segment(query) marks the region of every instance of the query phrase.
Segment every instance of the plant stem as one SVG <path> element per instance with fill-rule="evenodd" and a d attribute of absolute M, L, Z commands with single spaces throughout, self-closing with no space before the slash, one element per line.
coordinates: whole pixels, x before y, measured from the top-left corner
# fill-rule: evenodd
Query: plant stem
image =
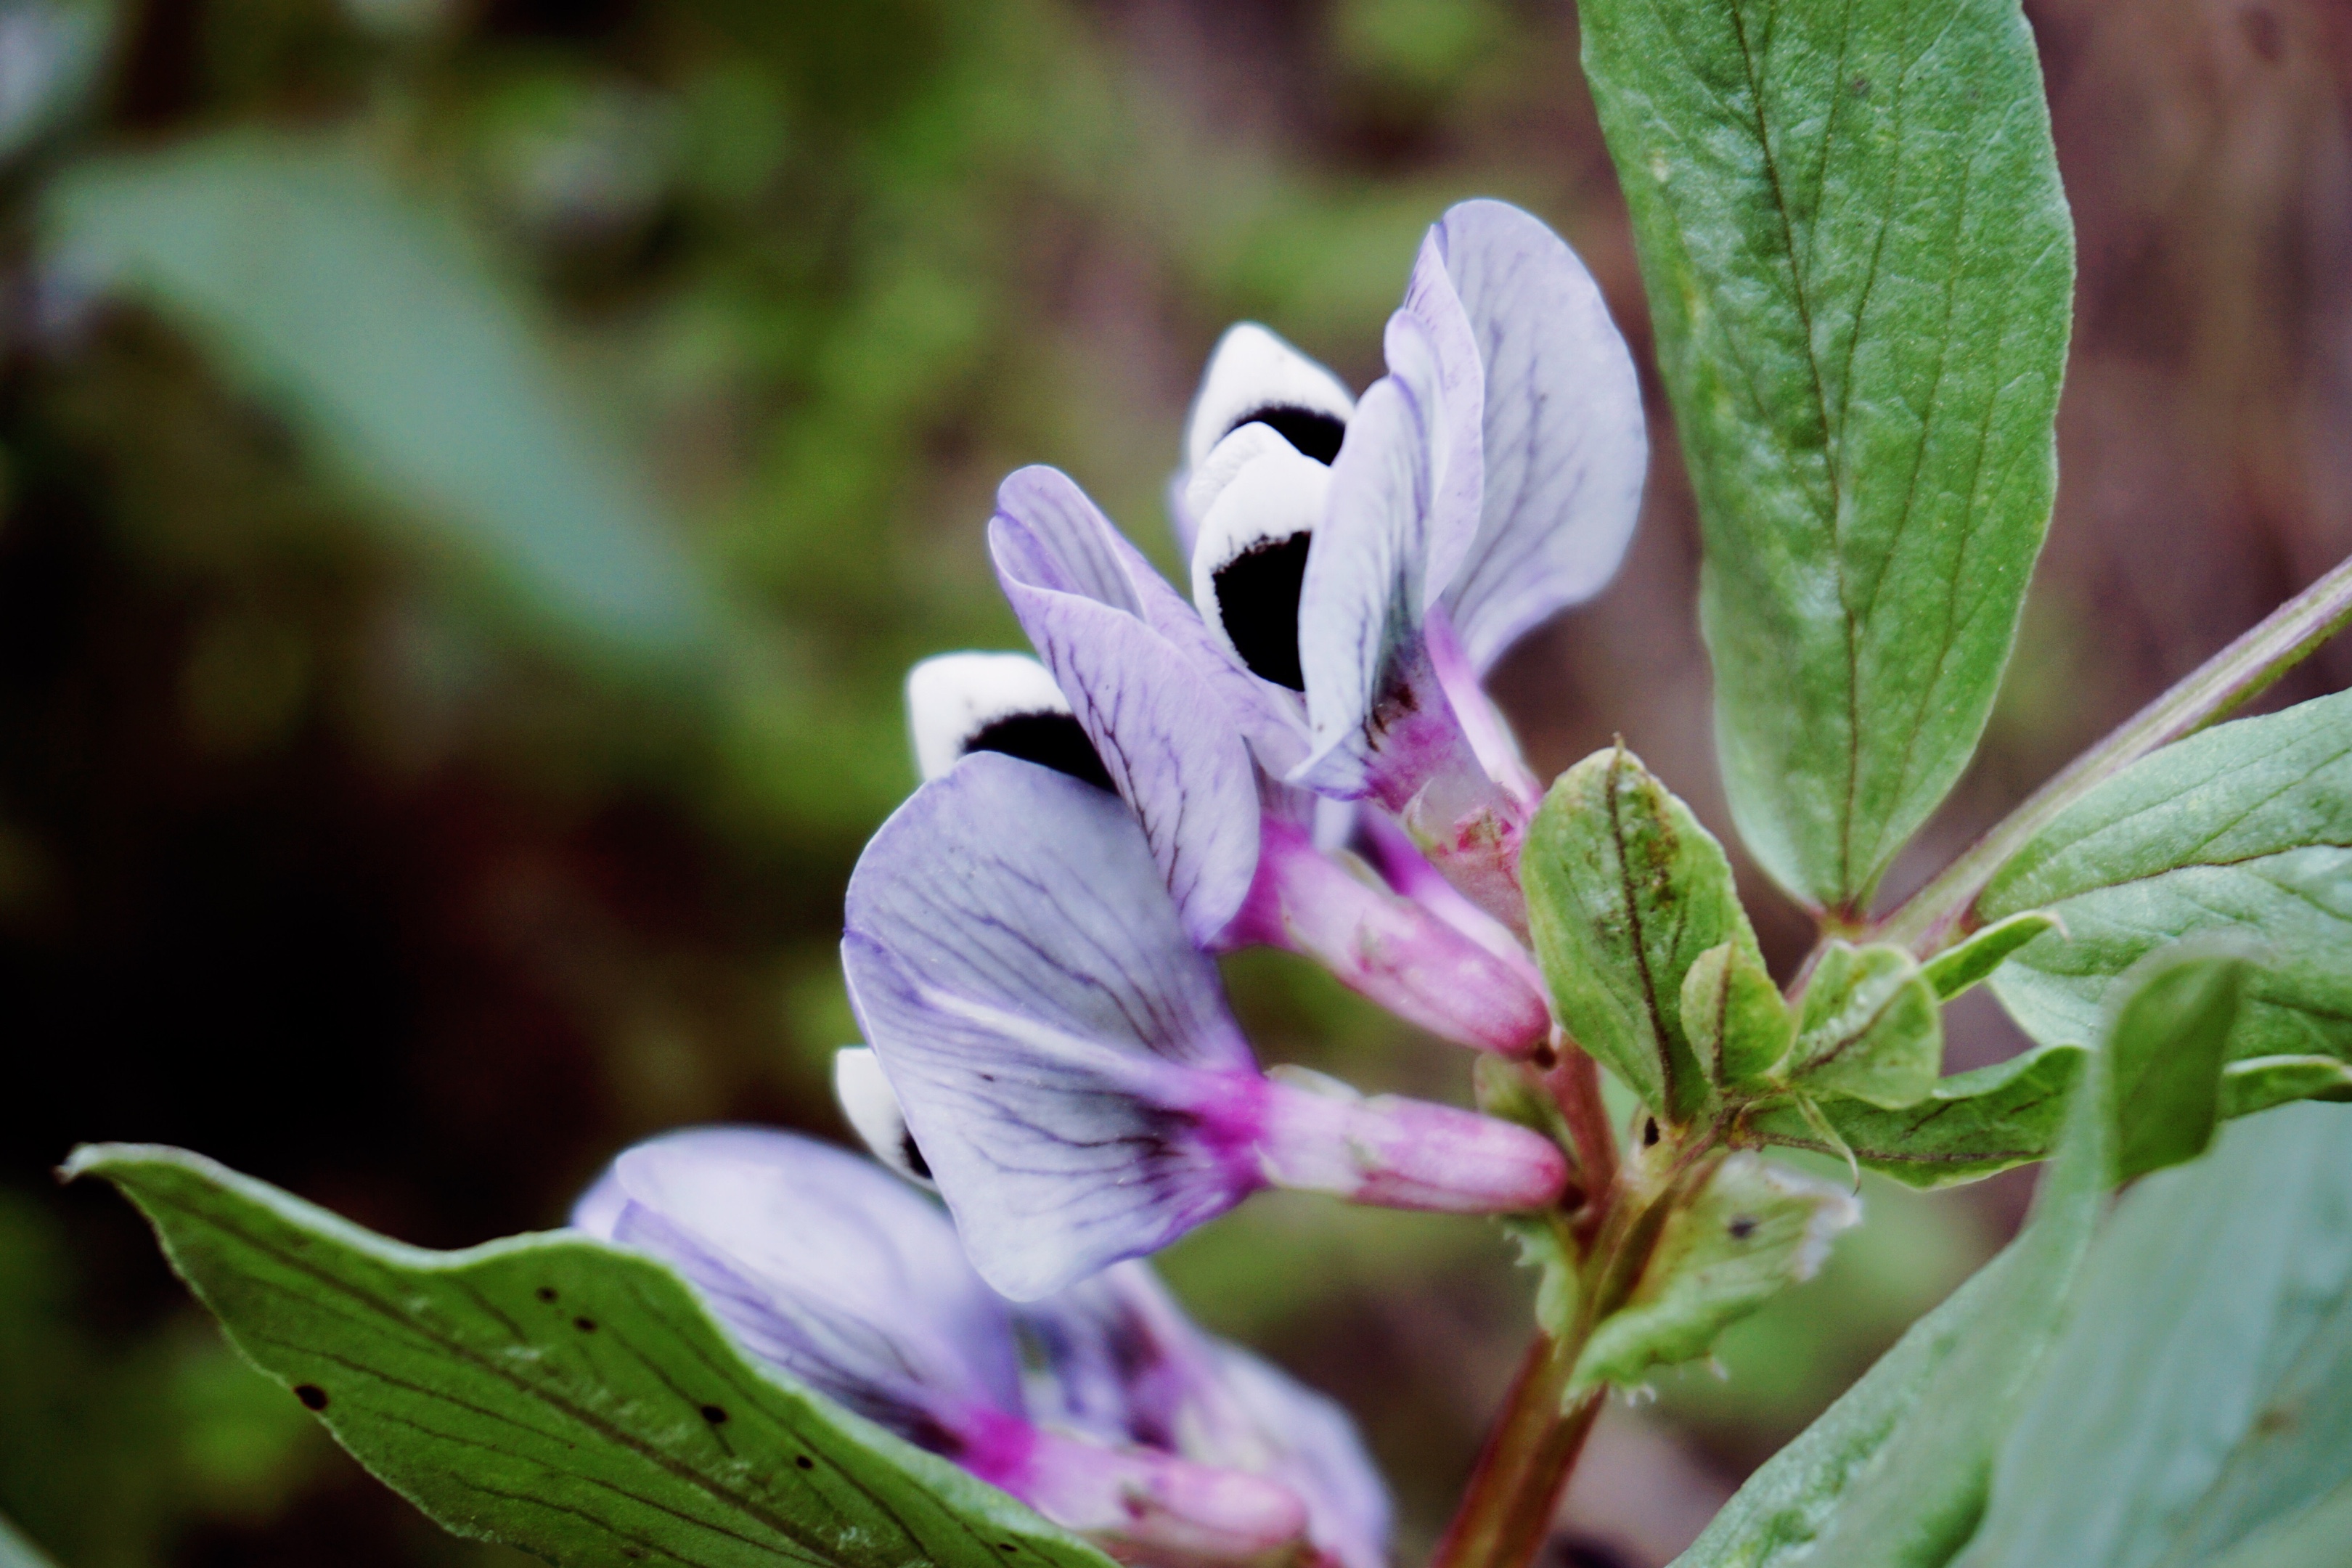
<path fill-rule="evenodd" d="M 1589 1247 L 1602 1217 L 1611 1210 L 1619 1160 L 1617 1144 L 1602 1097 L 1596 1063 L 1565 1032 L 1555 1026 L 1552 1044 L 1559 1061 L 1547 1076 L 1548 1085 L 1567 1125 L 1584 1190 L 1583 1205 L 1575 1227 L 1579 1244 Z"/>
<path fill-rule="evenodd" d="M 1531 1344 L 1509 1393 L 1502 1415 L 1489 1435 L 1460 1507 L 1433 1558 L 1432 1568 L 1519 1568 L 1532 1561 L 1547 1538 L 1561 1496 L 1605 1395 L 1605 1387 L 1594 1389 L 1564 1409 L 1562 1400 L 1585 1338 L 1580 1331 L 1563 1338 L 1542 1333 Z"/>
<path fill-rule="evenodd" d="M 2220 720 L 2255 697 L 2352 621 L 2352 558 L 2347 557 L 2052 778 L 1916 894 L 1877 924 L 1874 939 L 1913 947 L 1924 958 L 1967 920 L 1977 899 L 2000 868 L 2085 793 L 2135 761 Z"/>

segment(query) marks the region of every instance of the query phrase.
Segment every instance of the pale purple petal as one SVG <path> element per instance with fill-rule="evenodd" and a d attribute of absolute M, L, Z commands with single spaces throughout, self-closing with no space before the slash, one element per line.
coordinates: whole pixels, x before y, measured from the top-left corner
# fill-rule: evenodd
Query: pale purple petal
<path fill-rule="evenodd" d="M 1087 1040 L 1191 1066 L 1250 1070 L 1254 1059 L 1226 1011 L 1213 963 L 1196 949 L 1177 916 L 1148 844 L 1129 811 L 1113 796 L 1035 765 L 982 752 L 915 793 L 870 840 L 852 876 L 846 900 L 846 931 L 878 944 L 932 987 Z M 908 1091 L 886 1041 L 872 1040 L 904 1101 Z"/>
<path fill-rule="evenodd" d="M 1470 551 L 1479 528 L 1484 496 L 1484 424 L 1485 373 L 1474 330 L 1445 267 L 1434 228 L 1421 247 L 1402 309 L 1389 325 L 1385 341 L 1390 373 L 1404 381 L 1430 418 L 1432 442 L 1432 514 L 1429 527 L 1423 602 L 1452 582 Z"/>
<path fill-rule="evenodd" d="M 609 1240 L 658 1257 L 684 1272 L 746 1350 L 871 1417 L 905 1432 L 930 1415 L 978 1405 L 1014 1415 L 1021 1410 L 1018 1366 L 1005 1309 L 972 1272 L 946 1215 L 935 1204 L 867 1160 L 793 1134 L 716 1127 L 677 1132 L 635 1146 L 616 1159 L 610 1178 L 625 1200 L 613 1218 Z"/>
<path fill-rule="evenodd" d="M 1270 1184 L 1297 1190 L 1323 1192 L 1373 1205 L 1454 1213 L 1514 1213 L 1544 1208 L 1560 1197 L 1570 1173 L 1564 1158 L 1553 1142 L 1521 1126 L 1454 1108 L 1392 1096 L 1363 1097 L 1342 1083 L 1286 1067 L 1270 1078 L 1257 1121 L 1255 1152 Z"/>
<path fill-rule="evenodd" d="M 1384 377 L 1362 397 L 1333 470 L 1327 514 L 1309 555 L 1300 608 L 1300 656 L 1306 676 L 1312 752 L 1290 780 L 1339 798 L 1373 798 L 1399 811 L 1434 776 L 1458 774 L 1484 776 L 1436 679 L 1420 632 L 1431 500 L 1430 444 L 1423 412 L 1403 383 Z"/>
<path fill-rule="evenodd" d="M 1042 1513 L 1068 1528 L 1114 1545 L 1114 1554 L 1140 1562 L 1213 1563 L 1266 1560 L 1298 1540 L 1308 1521 L 1302 1499 L 1277 1481 L 1235 1469 L 1217 1468 L 1150 1450 L 1112 1451 L 1040 1430 L 1018 1466 L 971 1467 L 976 1473 L 1024 1499 Z"/>
<path fill-rule="evenodd" d="M 1003 589 L 1122 798 L 1132 809 L 1192 941 L 1205 947 L 1229 921 L 1248 890 L 1257 857 L 1258 797 L 1251 752 L 1219 690 L 1175 645 L 1136 616 L 1087 597 L 1024 582 L 1013 563 L 1033 558 L 1017 521 L 1001 515 L 991 525 L 990 537 Z"/>
<path fill-rule="evenodd" d="M 852 1001 L 867 1037 L 886 1065 L 912 1133 L 952 1214 L 972 1265 L 996 1290 L 1015 1300 L 1034 1300 L 1119 1260 L 1157 1250 L 1265 1184 L 1247 1144 L 1265 1084 L 1254 1071 L 1182 1068 L 1138 1049 L 1058 1030 L 1021 1011 L 960 994 L 920 960 L 904 963 L 855 929 L 842 950 Z"/>
<path fill-rule="evenodd" d="M 1504 203 L 1478 199 L 1451 208 L 1430 236 L 1470 324 L 1485 371 L 1483 513 L 1475 542 L 1454 576 L 1439 580 L 1471 660 L 1483 671 L 1528 627 L 1598 591 L 1615 572 L 1635 523 L 1648 459 L 1640 385 L 1630 355 L 1592 277 L 1570 249 L 1538 219 Z"/>
<path fill-rule="evenodd" d="M 1270 768 L 1286 769 L 1304 752 L 1303 725 L 1296 710 L 1234 663 L 1186 597 L 1176 592 L 1067 476 L 1049 467 L 1031 466 L 1008 476 L 998 488 L 997 516 L 1019 526 L 1007 533 L 996 557 L 999 572 L 1038 588 L 1080 595 L 1139 616 L 1153 630 L 1168 639 L 1218 692 L 1246 738 Z"/>
<path fill-rule="evenodd" d="M 1030 1384 L 1034 1418 L 1113 1444 L 1140 1444 L 1169 1449 L 1199 1463 L 1257 1474 L 1282 1482 L 1306 1502 L 1309 1541 L 1347 1568 L 1376 1568 L 1384 1559 L 1391 1521 L 1388 1495 L 1344 1409 L 1270 1365 L 1196 1329 L 1145 1264 L 1131 1261 L 1017 1312 L 1016 1325 L 1044 1365 Z"/>

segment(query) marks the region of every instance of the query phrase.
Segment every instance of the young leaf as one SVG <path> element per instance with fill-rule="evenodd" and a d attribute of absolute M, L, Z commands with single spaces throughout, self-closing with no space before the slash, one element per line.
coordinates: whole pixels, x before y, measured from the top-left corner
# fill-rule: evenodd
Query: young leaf
<path fill-rule="evenodd" d="M 1679 1013 L 1683 1027 L 1701 1065 L 1720 1087 L 1741 1085 L 1763 1078 L 1786 1055 L 1795 1037 L 1795 1020 L 1758 953 L 1729 941 L 1704 952 L 1686 973 L 1681 989 Z"/>
<path fill-rule="evenodd" d="M 2114 1136 L 2098 1056 L 2093 1054 L 2084 1079 L 2094 1092 L 2072 1094 L 2063 1133 L 2027 1226 L 2006 1250 L 1919 1323 L 1815 1424 L 1755 1473 L 1675 1568 L 1944 1568 L 1981 1518 L 1995 1455 L 2042 1374 L 2106 1191 Z"/>
<path fill-rule="evenodd" d="M 1826 946 L 1803 994 L 1796 1039 L 1781 1075 L 1809 1091 L 1827 1091 L 1889 1109 L 1909 1105 L 1927 1094 L 1937 1081 L 1942 1053 L 1941 1013 L 1937 999 L 1912 957 L 1902 949 L 1879 944 L 1858 949 L 1841 941 Z"/>
<path fill-rule="evenodd" d="M 918 1562 L 950 1567 L 1108 1568 L 1108 1558 L 961 1471 L 741 1358 L 678 1279 L 653 1261 L 562 1234 L 515 1237 L 450 1254 L 397 1245 L 190 1152 L 150 1146 L 100 1145 L 77 1151 L 66 1173 L 105 1176 L 147 1215 L 173 1264 L 248 1358 L 291 1390 L 364 1466 L 453 1532 L 516 1545 L 561 1565 L 660 1561 L 705 1568 L 898 1568 Z"/>
<path fill-rule="evenodd" d="M 1812 1277 L 1836 1235 L 1860 1219 L 1860 1206 L 1844 1190 L 1744 1152 L 1724 1159 L 1695 1202 L 1668 1220 L 1649 1265 L 1627 1302 L 1598 1324 L 1578 1361 L 1570 1393 L 1602 1383 L 1631 1384 L 1652 1366 L 1678 1363 L 1704 1355 L 1725 1327 L 1751 1312 L 1789 1285 Z"/>
<path fill-rule="evenodd" d="M 2072 1321 L 1999 1463 L 1986 1520 L 1960 1568 L 2121 1568 L 2227 1561 L 2237 1568 L 2296 1562 L 2284 1548 L 2314 1508 L 2352 1485 L 2352 1161 L 2345 1158 L 2352 1111 L 2317 1104 L 2290 1108 L 2226 1131 L 2210 1160 L 2151 1177 L 2126 1196 L 2087 1263 Z M 2340 1564 L 2352 1534 L 2338 1530 L 2330 1554 L 2303 1560 Z M 2276 1555 L 2252 1550 L 2257 1541 L 2281 1548 Z"/>
<path fill-rule="evenodd" d="M 1923 967 L 1923 973 L 1939 998 L 1948 1001 L 1964 993 L 1990 975 L 2011 954 L 2045 931 L 2059 927 L 2056 918 L 2042 910 L 2029 910 L 1989 925 L 1932 958 Z"/>
<path fill-rule="evenodd" d="M 2066 926 L 2022 948 L 1990 981 L 1994 992 L 2027 1032 L 2046 1042 L 2095 1038 L 2111 984 L 2149 953 L 2188 936 L 2233 937 L 2262 949 L 2266 965 L 2251 979 L 2229 1058 L 2352 1055 L 2352 691 L 2315 700 L 2275 714 L 2225 723 L 2154 752 L 2084 796 L 2000 870 L 1978 904 L 1989 920 L 2035 908 L 2058 915 Z"/>
<path fill-rule="evenodd" d="M 1586 69 L 1632 216 L 1668 390 L 1699 503 L 1706 552 L 1701 609 L 1717 679 L 1717 731 L 1736 823 L 1767 870 L 1790 889 L 1823 906 L 1854 908 L 1958 776 L 1987 720 L 2049 513 L 2054 483 L 2053 421 L 2068 330 L 2074 250 L 2032 37 L 2016 0 L 1810 5 L 1731 0 L 1700 5 L 1588 0 L 1580 7 Z"/>
<path fill-rule="evenodd" d="M 1848 1150 L 1860 1164 L 1914 1187 L 1930 1189 L 1972 1181 L 2050 1156 L 2063 1121 L 2069 1097 L 2089 1053 L 2080 1047 L 2042 1047 L 2004 1062 L 1939 1079 L 1922 1100 L 1893 1110 L 1836 1095 L 1821 1096 L 1815 1106 L 1846 1147 L 1842 1151 L 1822 1139 L 1796 1107 L 1783 1102 L 1761 1107 L 1748 1117 L 1747 1130 L 1769 1143 L 1806 1148 L 1840 1157 Z"/>
<path fill-rule="evenodd" d="M 2124 1181 L 2195 1158 L 2210 1144 L 2218 1121 L 2222 1058 L 2252 966 L 2243 958 L 2190 952 L 2167 955 L 2137 973 L 2110 1031 L 2113 1063 L 2107 1076 L 2118 1132 L 2116 1179 Z"/>
<path fill-rule="evenodd" d="M 1729 941 L 1753 955 L 1757 945 L 1720 844 L 1622 745 L 1584 758 L 1556 781 L 1534 820 L 1521 863 L 1533 941 L 1560 1021 L 1578 1042 L 1669 1120 L 1685 1121 L 1706 1101 L 1708 1079 L 1683 1027 L 1680 994 L 1685 973 L 1705 951 Z"/>
<path fill-rule="evenodd" d="M 2352 1100 L 2352 1066 L 2328 1057 L 2299 1056 L 2252 1058 L 2231 1062 L 2223 1068 L 2220 1088 L 2220 1115 L 2227 1121 L 2300 1100 Z"/>

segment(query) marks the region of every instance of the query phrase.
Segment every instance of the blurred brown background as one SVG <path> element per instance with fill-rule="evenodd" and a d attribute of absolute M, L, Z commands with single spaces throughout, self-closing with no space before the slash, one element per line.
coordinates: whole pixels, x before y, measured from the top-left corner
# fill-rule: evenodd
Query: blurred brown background
<path fill-rule="evenodd" d="M 1599 274 L 1646 371 L 1649 336 L 1624 218 L 1579 73 L 1571 8 L 1509 0 L 880 0 L 826 5 L 737 0 L 166 0 L 110 7 L 0 4 L 0 988 L 10 1003 L 0 1101 L 0 1509 L 68 1567 L 520 1561 L 443 1538 L 334 1451 L 289 1397 L 236 1363 L 110 1193 L 55 1188 L 47 1172 L 78 1139 L 188 1144 L 410 1241 L 446 1247 L 560 1221 L 569 1198 L 623 1142 L 680 1122 L 752 1119 L 838 1134 L 824 1064 L 853 1032 L 832 959 L 842 884 L 864 837 L 909 785 L 896 682 L 922 652 L 1016 643 L 980 541 L 995 478 L 1029 460 L 1064 466 L 1167 563 L 1160 496 L 1194 374 L 1229 320 L 1260 318 L 1363 385 L 1422 227 L 1460 196 L 1500 195 L 1552 221 Z M 2063 0 L 2033 5 L 2082 258 L 2057 519 L 1984 756 L 1894 881 L 1916 882 L 2048 772 L 2352 547 L 2352 8 L 2306 0 Z M 1522 1340 L 1528 1280 L 1484 1226 L 1263 1199 L 1180 1247 L 1168 1268 L 1203 1320 L 1261 1346 L 1357 1410 L 1401 1497 L 1402 1562 L 1432 1540 Z M 2009 1179 L 1927 1201 L 1871 1186 L 1872 1219 L 1822 1277 L 1732 1334 L 1721 1369 L 1663 1379 L 1656 1402 L 1611 1410 L 1570 1502 L 1561 1563 L 1663 1563 L 1736 1483 L 1998 1241 L 2031 1184 Z M 1688 491 L 1653 379 L 1656 468 L 1630 566 L 1607 595 L 1515 652 L 1499 688 L 1543 773 L 1621 733 L 1718 826 Z M 1278 956 L 1231 966 L 1262 1056 L 1460 1099 L 1467 1065 Z M 2018 1044 L 1989 1002 L 1968 1003 L 1951 1065 L 1979 1066 Z M 1808 933 L 1764 887 L 1750 887 L 1774 961 L 1792 963 Z M 2343 648 L 2300 673 L 2278 700 L 2346 684 Z"/>

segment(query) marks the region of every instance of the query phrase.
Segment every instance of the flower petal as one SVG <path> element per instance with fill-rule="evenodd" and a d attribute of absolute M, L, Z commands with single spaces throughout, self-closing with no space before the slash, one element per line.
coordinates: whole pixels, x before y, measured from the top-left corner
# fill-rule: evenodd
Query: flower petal
<path fill-rule="evenodd" d="M 990 536 L 1004 593 L 1059 685 L 1114 787 L 1131 808 L 1193 943 L 1206 947 L 1227 924 L 1247 893 L 1258 856 L 1258 795 L 1250 752 L 1218 688 L 1175 645 L 1136 616 L 1088 597 L 1032 584 L 1020 577 L 1015 563 L 1034 557 L 1024 546 L 1021 523 L 1001 515 L 991 524 Z"/>
<path fill-rule="evenodd" d="M 1246 321 L 1229 329 L 1213 350 L 1186 423 L 1185 452 L 1188 468 L 1198 468 L 1214 445 L 1235 428 L 1253 420 L 1267 423 L 1304 452 L 1327 462 L 1354 407 L 1344 383 L 1263 326 Z"/>
<path fill-rule="evenodd" d="M 1482 514 L 1476 535 L 1454 575 L 1439 580 L 1469 657 L 1482 671 L 1533 625 L 1595 593 L 1614 574 L 1636 521 L 1648 458 L 1640 385 L 1631 357 L 1592 277 L 1571 250 L 1540 221 L 1507 204 L 1478 199 L 1450 208 L 1429 237 L 1469 322 L 1484 367 Z"/>
<path fill-rule="evenodd" d="M 1252 1070 L 1253 1058 L 1225 1009 L 1214 965 L 1196 949 L 1180 922 L 1141 830 L 1120 802 L 1059 774 L 1007 758 L 979 753 L 913 795 L 871 839 L 852 875 L 846 899 L 846 931 L 870 941 L 939 991 L 1013 1015 L 1118 1053 L 1140 1053 L 1191 1066 Z M 872 1040 L 904 1102 L 908 1090 L 886 1041 Z"/>
<path fill-rule="evenodd" d="M 908 1127 L 904 1114 L 876 1054 L 869 1047 L 849 1047 L 835 1051 L 833 1079 L 836 1099 L 846 1119 L 875 1158 L 903 1179 L 935 1192 L 936 1186 L 928 1164 Z"/>
<path fill-rule="evenodd" d="M 1299 610 L 1303 578 L 1315 529 L 1325 513 L 1333 471 L 1275 439 L 1251 434 L 1265 427 L 1254 425 L 1235 433 L 1216 449 L 1203 479 L 1214 480 L 1213 500 L 1202 508 L 1192 567 L 1193 605 L 1223 653 L 1259 679 L 1295 692 L 1306 689 L 1300 661 Z"/>
<path fill-rule="evenodd" d="M 1081 595 L 1137 616 L 1177 647 L 1221 694 L 1250 743 L 1271 771 L 1285 771 L 1304 754 L 1304 727 L 1294 703 L 1239 668 L 1189 602 L 1175 591 L 1068 477 L 1051 468 L 1034 465 L 1010 475 L 999 488 L 997 517 L 1020 526 L 1007 531 L 996 556 L 998 570 L 1034 587 Z"/>
<path fill-rule="evenodd" d="M 1264 1184 L 1246 1146 L 1225 1129 L 1252 1123 L 1264 1082 L 1253 1070 L 1197 1070 L 1054 1028 L 1034 1017 L 947 989 L 920 961 L 906 963 L 854 929 L 843 947 L 852 1003 L 890 1079 L 975 1268 L 996 1290 L 1015 1300 L 1034 1300 L 1119 1260 L 1150 1253 L 1224 1210 Z"/>
<path fill-rule="evenodd" d="M 746 1349 L 858 1411 L 904 1432 L 931 1412 L 980 1405 L 1016 1415 L 1022 1410 L 1016 1353 L 1004 1308 L 975 1276 L 945 1215 L 932 1202 L 863 1158 L 791 1134 L 740 1128 L 709 1128 L 668 1134 L 624 1152 L 611 1176 L 625 1198 L 609 1234 L 614 1243 L 660 1258 L 682 1270 Z"/>
<path fill-rule="evenodd" d="M 934 656 L 913 666 L 904 685 L 910 733 L 921 776 L 926 781 L 940 776 L 971 751 L 993 751 L 1034 762 L 1107 789 L 1114 786 L 1051 670 L 1037 659 L 1016 653 L 960 652 Z"/>
<path fill-rule="evenodd" d="M 1429 418 L 1432 450 L 1432 496 L 1423 603 L 1454 579 L 1470 552 L 1480 524 L 1485 484 L 1484 434 L 1485 371 L 1474 328 L 1446 271 L 1434 228 L 1423 244 L 1402 306 L 1388 324 L 1383 343 L 1390 374 L 1403 381 Z"/>

